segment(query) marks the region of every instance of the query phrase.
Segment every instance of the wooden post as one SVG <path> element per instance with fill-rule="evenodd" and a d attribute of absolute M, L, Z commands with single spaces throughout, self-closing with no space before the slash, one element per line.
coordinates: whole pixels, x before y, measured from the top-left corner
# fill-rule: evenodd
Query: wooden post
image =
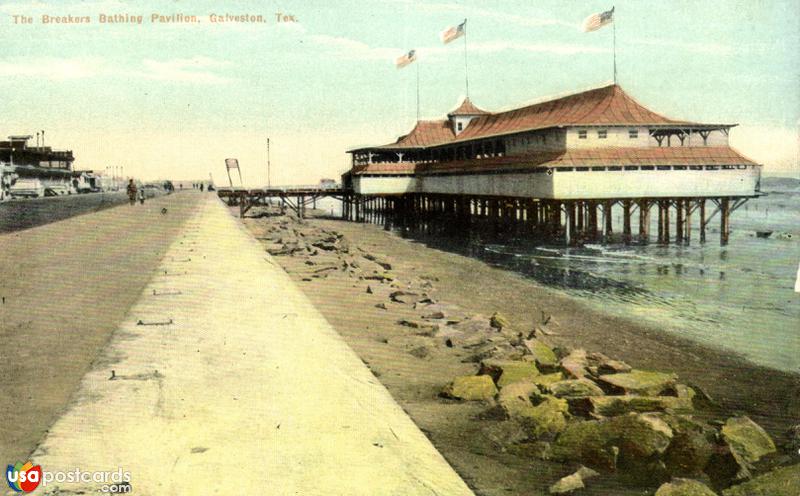
<path fill-rule="evenodd" d="M 610 242 L 610 239 L 613 233 L 612 224 L 612 207 L 613 203 L 610 201 L 606 201 L 603 205 L 604 233 L 603 231 L 603 242 L 606 243 Z"/>
<path fill-rule="evenodd" d="M 639 201 L 639 242 L 646 245 L 649 241 L 650 219 L 650 213 L 651 205 L 649 200 L 643 199 Z"/>
<path fill-rule="evenodd" d="M 699 201 L 699 212 L 700 220 L 699 218 L 700 226 L 700 242 L 705 244 L 706 240 L 706 214 L 705 210 L 706 200 L 701 198 Z"/>
<path fill-rule="evenodd" d="M 721 245 L 724 246 L 728 244 L 730 231 L 730 225 L 729 221 L 730 217 L 730 199 L 726 197 L 721 199 L 720 204 L 721 223 L 720 238 Z"/>
<path fill-rule="evenodd" d="M 683 206 L 684 202 L 682 199 L 678 199 L 675 201 L 676 209 L 676 236 L 675 240 L 676 244 L 682 244 L 683 240 L 684 228 L 684 208 Z"/>
<path fill-rule="evenodd" d="M 576 222 L 576 202 L 566 202 L 566 211 L 567 217 L 566 222 L 565 237 L 565 241 L 567 246 L 571 246 L 575 244 Z"/>
<path fill-rule="evenodd" d="M 594 201 L 589 201 L 588 205 L 589 213 L 588 211 L 589 225 L 589 237 L 592 241 L 596 241 L 598 236 L 598 228 L 597 207 L 597 203 Z"/>
<path fill-rule="evenodd" d="M 671 239 L 670 232 L 670 225 L 669 221 L 670 213 L 670 201 L 665 199 L 664 204 L 664 244 L 669 244 Z"/>
<path fill-rule="evenodd" d="M 664 201 L 659 199 L 657 203 L 658 213 L 658 234 L 657 241 L 660 245 L 664 243 Z"/>
<path fill-rule="evenodd" d="M 686 200 L 685 205 L 686 209 L 685 216 L 685 224 L 684 243 L 689 246 L 691 239 L 691 231 L 692 227 L 691 223 L 692 209 L 692 200 Z"/>
<path fill-rule="evenodd" d="M 623 240 L 625 244 L 630 244 L 632 239 L 631 226 L 631 200 L 623 200 Z"/>

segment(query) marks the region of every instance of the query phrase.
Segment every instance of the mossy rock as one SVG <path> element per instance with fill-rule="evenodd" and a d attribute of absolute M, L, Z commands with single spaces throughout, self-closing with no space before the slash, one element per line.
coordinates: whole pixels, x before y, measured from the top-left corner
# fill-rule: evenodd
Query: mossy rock
<path fill-rule="evenodd" d="M 527 361 L 520 361 L 489 359 L 481 362 L 481 366 L 479 371 L 479 375 L 488 375 L 495 381 L 498 387 L 502 387 L 517 382 L 528 382 L 540 374 L 534 362 Z"/>
<path fill-rule="evenodd" d="M 707 466 L 715 450 L 716 430 L 711 427 L 687 417 L 675 415 L 668 415 L 662 417 L 673 431 L 673 438 L 662 459 L 669 473 L 674 476 L 699 476 Z"/>
<path fill-rule="evenodd" d="M 567 425 L 568 406 L 567 401 L 550 396 L 544 396 L 538 405 L 533 406 L 522 414 L 523 423 L 530 428 L 533 436 L 537 438 L 545 434 L 557 434 L 563 431 Z"/>
<path fill-rule="evenodd" d="M 614 470 L 617 465 L 635 467 L 665 452 L 673 437 L 673 432 L 666 422 L 656 416 L 649 414 L 630 414 L 596 421 L 586 421 L 570 424 L 557 439 L 554 446 L 554 454 L 558 459 L 579 461 L 599 469 Z"/>
<path fill-rule="evenodd" d="M 537 385 L 527 382 L 517 382 L 506 386 L 501 389 L 498 398 L 498 402 L 508 417 L 512 419 L 520 418 L 525 416 L 533 406 L 531 400 L 531 396 L 540 394 Z"/>
<path fill-rule="evenodd" d="M 565 380 L 552 383 L 546 387 L 554 396 L 562 398 L 590 397 L 591 396 L 603 396 L 604 392 L 599 386 L 590 380 L 586 379 L 576 379 L 574 380 Z"/>
<path fill-rule="evenodd" d="M 634 370 L 627 373 L 610 374 L 600 376 L 599 380 L 626 394 L 633 394 L 645 396 L 656 396 L 675 385 L 677 375 L 673 374 L 642 370 Z"/>
<path fill-rule="evenodd" d="M 674 479 L 674 480 L 659 487 L 654 496 L 717 496 L 717 494 L 704 484 L 698 481 L 689 479 Z"/>
<path fill-rule="evenodd" d="M 490 318 L 490 325 L 491 327 L 499 330 L 506 329 L 510 327 L 510 323 L 507 318 L 498 312 L 495 312 Z"/>
<path fill-rule="evenodd" d="M 541 341 L 534 339 L 524 341 L 527 348 L 528 348 L 537 364 L 544 369 L 553 369 L 558 366 L 559 362 L 558 357 L 552 349 Z"/>
<path fill-rule="evenodd" d="M 728 488 L 722 492 L 723 496 L 797 496 L 800 492 L 800 464 L 790 466 L 782 467 L 762 475 L 742 484 Z"/>
<path fill-rule="evenodd" d="M 488 400 L 494 398 L 498 391 L 491 377 L 486 375 L 480 375 L 478 376 L 465 376 L 457 377 L 443 389 L 442 395 L 446 397 L 470 401 L 483 400 Z"/>
<path fill-rule="evenodd" d="M 615 416 L 633 412 L 653 412 L 668 411 L 676 413 L 688 413 L 693 410 L 692 401 L 683 398 L 664 396 L 645 396 L 623 395 L 621 396 L 598 396 L 590 398 L 592 410 L 595 414 L 603 416 Z"/>
<path fill-rule="evenodd" d="M 776 448 L 774 443 L 770 436 L 757 424 L 747 417 L 742 417 L 728 418 L 721 431 L 723 439 L 729 444 L 733 451 L 748 463 L 754 463 L 764 456 L 775 452 Z"/>
<path fill-rule="evenodd" d="M 545 387 L 557 382 L 564 380 L 564 375 L 560 372 L 549 374 L 541 374 L 531 379 L 531 382 L 539 386 Z"/>

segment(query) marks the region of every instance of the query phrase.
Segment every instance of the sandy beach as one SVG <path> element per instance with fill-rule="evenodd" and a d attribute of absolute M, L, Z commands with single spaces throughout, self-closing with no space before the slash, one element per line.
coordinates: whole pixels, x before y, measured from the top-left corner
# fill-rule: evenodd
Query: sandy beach
<path fill-rule="evenodd" d="M 4 400 L 0 406 L 0 459 L 8 462 L 25 459 L 32 452 L 43 435 L 67 404 L 80 381 L 142 290 L 167 248 L 195 207 L 200 196 L 188 193 L 162 197 L 134 206 L 124 205 L 13 233 L 0 235 L 0 295 L 3 299 L 0 309 L 0 395 Z"/>
<path fill-rule="evenodd" d="M 624 319 L 609 317 L 590 310 L 577 301 L 560 295 L 511 272 L 489 266 L 481 261 L 428 247 L 384 230 L 380 226 L 321 219 L 308 219 L 305 224 L 287 223 L 284 217 L 258 216 L 243 221 L 268 250 L 278 250 L 277 260 L 377 376 L 477 494 L 546 494 L 550 484 L 575 470 L 573 466 L 539 460 L 531 454 L 498 442 L 497 423 L 486 417 L 486 405 L 473 402 L 454 402 L 437 397 L 443 386 L 458 375 L 475 374 L 478 365 L 463 348 L 450 347 L 400 323 L 404 320 L 420 319 L 420 311 L 411 305 L 391 301 L 390 292 L 399 288 L 428 295 L 441 305 L 449 306 L 454 314 L 489 316 L 498 311 L 510 321 L 514 329 L 530 331 L 548 319 L 548 335 L 542 337 L 550 346 L 567 349 L 578 348 L 603 353 L 638 368 L 678 373 L 680 380 L 707 394 L 713 400 L 696 416 L 712 421 L 722 421 L 734 414 L 747 414 L 779 441 L 800 416 L 800 376 L 754 365 L 738 357 Z M 309 243 L 313 232 L 334 233 L 344 239 L 349 253 L 344 259 L 358 259 L 354 266 L 343 270 L 334 252 L 321 249 L 313 259 L 280 252 L 281 243 L 291 243 L 292 231 L 307 232 Z M 642 494 L 643 488 L 630 488 L 611 477 L 601 477 L 580 494 Z M 370 274 L 383 272 L 381 267 L 363 259 L 365 253 L 390 263 L 393 281 L 371 279 Z"/>

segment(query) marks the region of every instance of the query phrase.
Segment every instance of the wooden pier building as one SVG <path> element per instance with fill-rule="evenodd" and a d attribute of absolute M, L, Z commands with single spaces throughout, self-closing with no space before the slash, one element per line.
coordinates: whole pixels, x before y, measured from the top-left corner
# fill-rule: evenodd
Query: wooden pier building
<path fill-rule="evenodd" d="M 705 242 L 706 226 L 719 213 L 721 243 L 728 243 L 731 213 L 751 197 L 758 196 L 761 166 L 728 146 L 729 130 L 737 124 L 707 124 L 671 119 L 647 109 L 614 84 L 511 110 L 491 113 L 477 107 L 467 98 L 443 120 L 419 121 L 409 133 L 389 144 L 350 150 L 353 166 L 343 177 L 343 188 L 352 193 L 344 198 L 344 217 L 363 221 L 367 212 L 389 212 L 412 219 L 441 213 L 465 224 L 478 217 L 560 237 L 567 243 L 612 239 L 612 210 L 622 208 L 622 240 L 646 243 L 650 238 L 651 215 L 654 209 L 658 218 L 658 243 L 689 243 L 693 224 L 699 227 L 700 240 Z M 674 218 L 674 236 L 669 232 Z"/>

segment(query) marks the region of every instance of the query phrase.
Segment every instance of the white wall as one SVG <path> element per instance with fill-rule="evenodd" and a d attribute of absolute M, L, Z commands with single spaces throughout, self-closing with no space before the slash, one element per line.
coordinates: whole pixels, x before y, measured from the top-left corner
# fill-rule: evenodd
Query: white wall
<path fill-rule="evenodd" d="M 548 151 L 563 150 L 566 145 L 566 130 L 562 129 L 548 129 L 529 133 L 504 139 L 506 144 L 506 155 L 516 155 L 541 151 Z"/>
<path fill-rule="evenodd" d="M 753 195 L 760 176 L 760 166 L 749 166 L 745 169 L 719 170 L 671 170 L 661 171 L 657 170 L 647 171 L 560 171 L 553 173 L 554 182 L 553 197 L 562 199 L 601 198 L 672 197 L 703 196 L 749 196 Z"/>
<path fill-rule="evenodd" d="M 566 147 L 576 149 L 606 147 L 640 147 L 657 146 L 657 142 L 653 139 L 649 137 L 649 130 L 645 127 L 617 127 L 601 128 L 595 127 L 581 128 L 569 128 L 566 133 Z M 638 130 L 638 137 L 634 139 L 629 138 L 629 131 L 633 129 Z M 607 139 L 600 139 L 597 132 L 604 129 L 607 133 Z M 579 131 L 586 131 L 587 137 L 584 139 L 579 139 Z"/>
<path fill-rule="evenodd" d="M 353 187 L 355 192 L 361 194 L 396 194 L 417 192 L 417 178 L 408 174 L 403 176 L 380 177 L 360 176 L 353 176 Z"/>
<path fill-rule="evenodd" d="M 552 193 L 552 176 L 544 173 L 517 173 L 513 174 L 450 175 L 444 176 L 420 176 L 419 191 L 427 193 L 501 196 L 510 196 L 540 198 L 550 198 Z"/>

